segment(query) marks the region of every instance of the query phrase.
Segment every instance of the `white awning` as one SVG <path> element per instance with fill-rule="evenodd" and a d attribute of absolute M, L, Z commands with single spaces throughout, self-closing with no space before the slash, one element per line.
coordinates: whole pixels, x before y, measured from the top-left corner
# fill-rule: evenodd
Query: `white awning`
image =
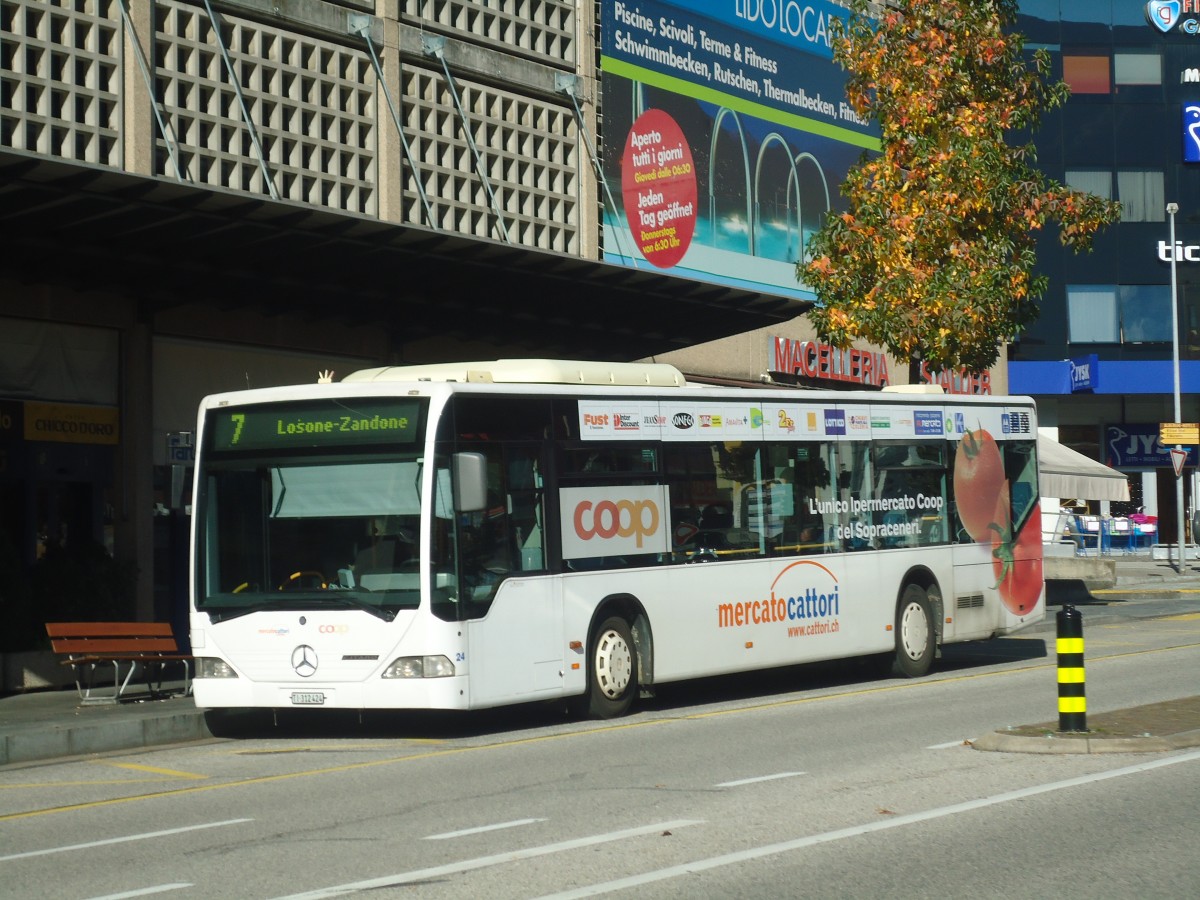
<path fill-rule="evenodd" d="M 1127 475 L 1089 458 L 1039 433 L 1038 440 L 1038 465 L 1041 495 L 1048 497 L 1128 501 L 1130 498 Z"/>

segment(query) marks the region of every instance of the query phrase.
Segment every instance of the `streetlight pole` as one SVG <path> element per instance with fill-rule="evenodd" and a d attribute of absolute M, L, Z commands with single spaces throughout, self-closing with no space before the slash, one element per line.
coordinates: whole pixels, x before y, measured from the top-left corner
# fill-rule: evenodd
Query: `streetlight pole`
<path fill-rule="evenodd" d="M 1174 421 L 1178 426 L 1182 423 L 1181 404 L 1179 330 L 1175 217 L 1179 208 L 1177 203 L 1167 203 L 1166 210 L 1169 217 L 1171 256 L 1170 270 L 1173 367 Z M 1177 543 L 1178 551 L 1176 563 L 1176 574 L 1183 574 L 1185 549 L 1183 471 L 1182 466 L 1176 476 L 1176 495 Z M 1183 448 L 1177 444 L 1175 449 L 1180 452 Z"/>

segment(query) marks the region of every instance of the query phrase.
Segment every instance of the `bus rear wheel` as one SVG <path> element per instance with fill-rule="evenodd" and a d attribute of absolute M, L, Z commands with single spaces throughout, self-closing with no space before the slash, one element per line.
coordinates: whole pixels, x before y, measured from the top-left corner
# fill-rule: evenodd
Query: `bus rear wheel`
<path fill-rule="evenodd" d="M 604 719 L 622 716 L 630 709 L 637 686 L 637 653 L 629 624 L 621 617 L 612 617 L 603 622 L 593 637 L 588 658 L 588 676 L 587 713 L 590 717 Z"/>
<path fill-rule="evenodd" d="M 904 590 L 897 608 L 896 621 L 896 668 L 902 676 L 919 677 L 928 673 L 935 653 L 935 627 L 930 603 L 926 591 L 917 584 L 909 584 Z"/>

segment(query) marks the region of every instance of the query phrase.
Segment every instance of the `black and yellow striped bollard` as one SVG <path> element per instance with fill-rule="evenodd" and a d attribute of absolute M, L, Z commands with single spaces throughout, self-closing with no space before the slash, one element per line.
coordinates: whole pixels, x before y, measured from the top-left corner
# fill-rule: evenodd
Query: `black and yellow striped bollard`
<path fill-rule="evenodd" d="M 1065 604 L 1057 614 L 1057 663 L 1059 732 L 1087 732 L 1084 655 L 1084 644 L 1081 615 L 1075 607 Z"/>

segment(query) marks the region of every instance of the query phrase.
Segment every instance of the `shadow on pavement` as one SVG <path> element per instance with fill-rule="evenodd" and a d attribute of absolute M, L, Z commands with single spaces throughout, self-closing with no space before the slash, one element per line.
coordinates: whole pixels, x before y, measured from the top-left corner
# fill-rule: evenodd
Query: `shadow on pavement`
<path fill-rule="evenodd" d="M 1078 579 L 1056 579 L 1046 581 L 1046 600 L 1047 606 L 1077 605 L 1102 605 L 1108 602 L 1097 598 L 1093 596 L 1085 581 Z"/>

